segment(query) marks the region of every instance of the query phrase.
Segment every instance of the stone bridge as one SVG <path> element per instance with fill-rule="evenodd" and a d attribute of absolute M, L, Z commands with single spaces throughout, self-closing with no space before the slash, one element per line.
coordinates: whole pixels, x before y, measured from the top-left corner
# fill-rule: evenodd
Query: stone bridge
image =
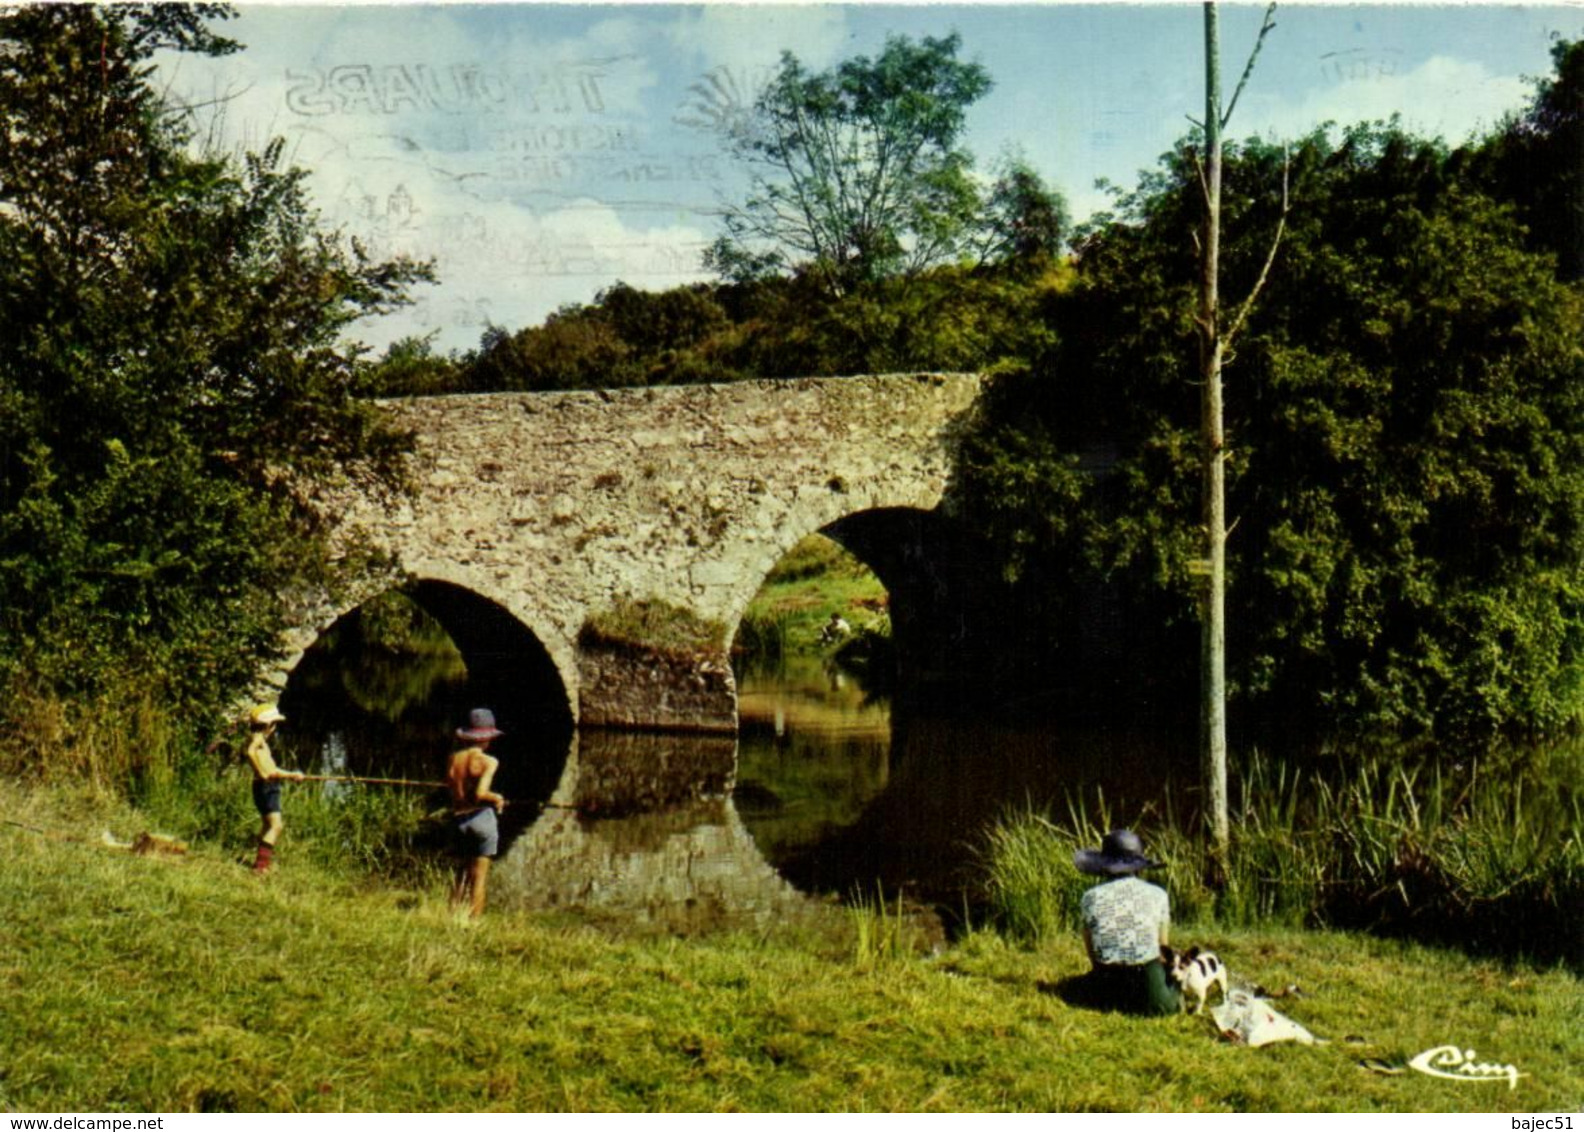
<path fill-rule="evenodd" d="M 743 613 L 774 565 L 805 536 L 822 530 L 868 563 L 888 589 L 900 688 L 925 696 L 943 673 L 960 674 L 988 567 L 949 514 L 955 455 L 985 388 L 980 376 L 925 374 L 774 381 L 594 392 L 463 395 L 386 402 L 389 412 L 417 435 L 412 498 L 397 503 L 348 494 L 320 499 L 348 550 L 377 551 L 393 564 L 379 587 L 399 587 L 437 618 L 452 636 L 469 668 L 469 695 L 492 706 L 508 734 L 534 736 L 563 753 L 507 792 L 547 804 L 540 832 L 568 826 L 567 816 L 591 811 L 621 817 L 704 803 L 729 792 L 735 765 L 736 696 L 728 652 Z M 619 644 L 590 631 L 602 618 L 632 610 L 684 611 L 713 628 L 702 647 L 678 649 L 637 637 Z M 378 589 L 303 611 L 278 686 L 319 633 Z"/>
<path fill-rule="evenodd" d="M 731 732 L 736 709 L 726 650 L 747 606 L 774 565 L 804 536 L 824 530 L 871 565 L 892 594 L 895 633 L 939 637 L 942 626 L 928 623 L 942 591 L 953 588 L 959 552 L 938 510 L 950 487 L 956 445 L 982 393 L 980 376 L 934 374 L 774 381 L 594 392 L 446 396 L 384 403 L 417 437 L 414 498 L 392 506 L 378 499 L 343 495 L 320 502 L 333 513 L 347 545 L 385 553 L 395 565 L 389 584 L 404 584 L 445 624 L 470 664 L 489 653 L 520 652 L 527 633 L 550 666 L 559 707 L 574 725 Z M 722 630 L 711 655 L 691 658 L 686 675 L 657 671 L 674 658 L 661 650 L 622 650 L 591 643 L 586 627 L 603 615 L 646 601 L 685 610 Z M 324 627 L 371 595 L 364 593 L 305 615 L 283 674 Z"/>

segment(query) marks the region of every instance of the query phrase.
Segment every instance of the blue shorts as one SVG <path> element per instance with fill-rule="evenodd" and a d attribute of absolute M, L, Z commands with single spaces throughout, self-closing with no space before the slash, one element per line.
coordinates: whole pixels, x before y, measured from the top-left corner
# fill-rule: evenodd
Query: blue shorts
<path fill-rule="evenodd" d="M 267 780 L 255 778 L 253 782 L 253 799 L 260 816 L 281 812 L 281 785 L 279 780 Z"/>
<path fill-rule="evenodd" d="M 485 807 L 477 811 L 456 817 L 457 844 L 460 855 L 475 858 L 492 858 L 497 855 L 499 847 L 499 836 L 496 810 L 490 807 Z"/>

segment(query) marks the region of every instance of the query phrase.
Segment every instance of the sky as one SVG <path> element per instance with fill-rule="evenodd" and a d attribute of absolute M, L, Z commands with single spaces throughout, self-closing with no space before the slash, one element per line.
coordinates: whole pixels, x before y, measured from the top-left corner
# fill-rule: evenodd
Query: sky
<path fill-rule="evenodd" d="M 440 283 L 418 288 L 412 308 L 357 326 L 356 335 L 376 350 L 401 337 L 429 335 L 440 352 L 474 348 L 488 327 L 520 330 L 568 303 L 587 303 L 617 281 L 652 290 L 706 279 L 700 253 L 720 232 L 719 207 L 742 192 L 743 174 L 721 147 L 721 127 L 747 108 L 786 50 L 814 70 L 882 50 L 887 36 L 961 36 L 960 58 L 983 64 L 995 86 L 970 109 L 964 142 L 986 178 L 1008 157 L 1022 158 L 1063 194 L 1078 221 L 1107 205 L 1100 181 L 1131 188 L 1203 111 L 1203 14 L 1198 2 L 1149 4 L 512 4 L 238 5 L 239 16 L 220 28 L 246 48 L 223 59 L 165 58 L 158 77 L 172 97 L 193 105 L 203 145 L 238 154 L 282 138 L 287 160 L 306 169 L 321 218 L 382 257 L 402 253 L 434 260 Z M 1526 104 L 1534 79 L 1550 74 L 1553 37 L 1584 38 L 1584 5 L 1283 5 L 1229 126 L 1232 137 L 1297 138 L 1327 120 L 1345 124 L 1400 115 L 1410 130 L 1456 143 L 1490 130 Z M 1256 40 L 1264 5 L 1220 5 L 1223 84 L 1229 95 Z"/>

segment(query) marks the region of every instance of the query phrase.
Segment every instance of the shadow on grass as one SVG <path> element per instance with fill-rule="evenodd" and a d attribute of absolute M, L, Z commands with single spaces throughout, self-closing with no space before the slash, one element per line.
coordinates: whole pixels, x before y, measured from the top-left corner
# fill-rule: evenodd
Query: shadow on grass
<path fill-rule="evenodd" d="M 1131 1008 L 1118 1001 L 1116 987 L 1108 985 L 1091 971 L 1065 977 L 1056 981 L 1036 980 L 1036 988 L 1040 993 L 1053 996 L 1072 1007 L 1102 1013 L 1126 1015 L 1132 1017 L 1163 1017 L 1143 1001 L 1135 1001 Z"/>
<path fill-rule="evenodd" d="M 1121 1012 L 1112 1002 L 1108 1002 L 1100 987 L 1088 971 L 1083 974 L 1068 976 L 1056 981 L 1040 980 L 1035 983 L 1039 993 L 1053 996 L 1072 1007 L 1106 1013 L 1117 1013 Z"/>

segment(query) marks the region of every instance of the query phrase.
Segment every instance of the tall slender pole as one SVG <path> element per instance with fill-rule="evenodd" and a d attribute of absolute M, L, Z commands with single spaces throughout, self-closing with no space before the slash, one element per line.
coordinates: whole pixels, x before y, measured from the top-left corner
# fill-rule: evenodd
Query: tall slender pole
<path fill-rule="evenodd" d="M 1218 875 L 1223 875 L 1230 842 L 1227 791 L 1227 753 L 1225 679 L 1225 594 L 1226 580 L 1225 443 L 1222 390 L 1223 339 L 1219 318 L 1219 257 L 1222 167 L 1222 117 L 1217 4 L 1207 0 L 1204 4 L 1206 99 L 1204 123 L 1206 219 L 1202 250 L 1201 307 L 1200 311 L 1202 391 L 1201 414 L 1206 589 L 1203 599 L 1201 673 L 1202 679 L 1201 734 L 1207 817 Z"/>

